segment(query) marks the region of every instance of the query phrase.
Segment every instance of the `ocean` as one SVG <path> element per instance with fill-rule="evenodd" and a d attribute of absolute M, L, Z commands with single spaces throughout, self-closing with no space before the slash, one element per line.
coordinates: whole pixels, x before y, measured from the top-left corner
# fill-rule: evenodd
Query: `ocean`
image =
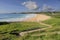
<path fill-rule="evenodd" d="M 10 13 L 6 13 L 4 14 L 0 14 L 0 22 L 4 22 L 4 21 L 8 22 L 13 21 L 22 21 L 28 18 L 34 17 L 36 14 L 16 14 Z"/>

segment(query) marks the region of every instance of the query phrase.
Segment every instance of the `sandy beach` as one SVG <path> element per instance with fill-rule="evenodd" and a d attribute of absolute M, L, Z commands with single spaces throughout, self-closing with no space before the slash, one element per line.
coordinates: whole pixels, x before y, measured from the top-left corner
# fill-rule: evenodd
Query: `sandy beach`
<path fill-rule="evenodd" d="M 35 17 L 25 19 L 24 21 L 31 22 L 29 21 L 33 22 L 36 21 L 34 22 L 44 21 L 51 18 L 51 17 L 44 14 L 36 14 L 36 16 L 33 16 Z"/>
<path fill-rule="evenodd" d="M 20 21 L 27 22 L 35 22 L 44 21 L 51 18 L 51 17 L 44 14 L 32 14 L 30 15 L 25 16 L 27 17 L 21 18 L 13 18 L 0 20 L 2 23 L 3 21 L 10 22 L 16 22 Z"/>

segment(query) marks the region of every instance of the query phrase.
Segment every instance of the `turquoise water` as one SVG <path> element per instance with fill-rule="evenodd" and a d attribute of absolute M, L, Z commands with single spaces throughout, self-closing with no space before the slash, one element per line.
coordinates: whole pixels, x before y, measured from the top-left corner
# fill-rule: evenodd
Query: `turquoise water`
<path fill-rule="evenodd" d="M 0 14 L 0 21 L 21 21 L 25 19 L 23 18 L 27 18 L 32 17 L 36 14 L 11 14 L 13 13 L 9 14 L 8 13 L 6 14 Z"/>
<path fill-rule="evenodd" d="M 12 14 L 0 14 L 0 19 L 4 19 L 15 18 L 21 18 L 27 16 L 29 14 L 14 14 L 10 13 Z"/>

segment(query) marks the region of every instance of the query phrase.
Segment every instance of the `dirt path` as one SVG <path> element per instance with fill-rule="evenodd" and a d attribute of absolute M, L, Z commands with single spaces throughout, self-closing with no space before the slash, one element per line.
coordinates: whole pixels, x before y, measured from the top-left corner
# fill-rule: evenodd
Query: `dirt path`
<path fill-rule="evenodd" d="M 49 34 L 47 35 L 52 34 L 60 34 L 60 30 L 59 32 L 52 32 L 40 34 L 35 35 L 37 34 L 30 35 L 33 36 L 38 36 L 45 35 Z"/>
<path fill-rule="evenodd" d="M 53 26 L 48 24 L 47 24 L 40 22 L 38 22 L 42 25 L 44 25 L 49 27 L 50 28 Z"/>
<path fill-rule="evenodd" d="M 41 22 L 41 21 L 44 21 L 51 18 L 51 17 L 44 14 L 37 14 L 35 17 L 27 19 L 26 21 L 31 22 L 29 21 L 33 22 L 33 21 L 40 23 L 42 25 L 44 25 L 48 27 L 46 28 L 42 28 L 29 31 L 21 32 L 20 35 L 23 36 L 28 33 L 30 33 L 43 30 L 50 28 L 52 28 L 52 26 Z M 40 21 L 40 22 L 39 22 L 39 21 Z"/>
<path fill-rule="evenodd" d="M 38 29 L 29 31 L 27 31 L 19 33 L 22 37 L 23 36 L 26 34 L 38 31 L 44 30 L 50 28 L 52 28 L 52 26 L 41 22 L 38 22 L 42 25 L 48 26 L 47 27 L 47 28 Z"/>

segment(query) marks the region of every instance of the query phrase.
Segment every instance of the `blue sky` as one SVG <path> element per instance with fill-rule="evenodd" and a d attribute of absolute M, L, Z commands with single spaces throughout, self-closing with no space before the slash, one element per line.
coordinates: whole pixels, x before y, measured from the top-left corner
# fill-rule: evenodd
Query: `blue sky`
<path fill-rule="evenodd" d="M 22 5 L 22 3 L 28 1 L 28 0 L 0 0 L 0 13 L 25 12 L 25 11 L 29 11 L 24 5 Z M 56 9 L 56 11 L 60 11 L 60 0 L 32 0 L 32 1 L 36 2 L 40 9 L 40 10 L 37 10 L 37 11 L 41 11 L 41 10 L 44 4 L 49 5 L 49 6 L 52 6 L 52 8 Z M 32 11 L 30 10 L 30 11 Z"/>

